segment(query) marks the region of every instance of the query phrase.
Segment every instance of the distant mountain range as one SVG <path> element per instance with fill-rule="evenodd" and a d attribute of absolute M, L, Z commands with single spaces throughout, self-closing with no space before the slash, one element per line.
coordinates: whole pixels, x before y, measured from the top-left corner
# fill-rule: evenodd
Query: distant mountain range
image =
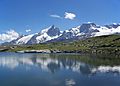
<path fill-rule="evenodd" d="M 85 23 L 79 26 L 63 31 L 60 31 L 60 28 L 56 27 L 53 25 L 47 28 L 42 30 L 41 32 L 33 34 L 27 35 L 22 35 L 17 38 L 17 39 L 10 41 L 12 42 L 6 42 L 2 44 L 5 45 L 9 45 L 7 44 L 14 45 L 30 44 L 36 44 L 50 42 L 71 40 L 78 40 L 87 38 L 92 37 L 106 35 L 115 34 L 119 34 L 120 32 L 120 24 L 115 23 L 108 25 L 101 26 L 99 25 L 94 24 L 96 23 L 92 23 L 88 22 L 90 23 Z"/>

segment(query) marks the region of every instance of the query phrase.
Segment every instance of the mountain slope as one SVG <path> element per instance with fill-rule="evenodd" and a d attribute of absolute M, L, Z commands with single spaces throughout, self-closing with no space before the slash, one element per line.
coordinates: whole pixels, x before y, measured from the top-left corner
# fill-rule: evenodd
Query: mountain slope
<path fill-rule="evenodd" d="M 60 28 L 58 28 L 53 25 L 54 26 L 47 27 L 49 28 L 44 29 L 40 32 L 35 34 L 25 35 L 26 36 L 21 36 L 18 38 L 8 43 L 5 43 L 2 45 L 7 44 L 19 45 L 24 44 L 36 44 L 43 43 L 50 40 L 57 38 L 61 35 L 61 31 L 58 29 Z"/>
<path fill-rule="evenodd" d="M 17 45 L 22 44 L 36 44 L 48 42 L 55 42 L 62 41 L 71 40 L 69 41 L 76 40 L 85 39 L 87 38 L 99 36 L 106 35 L 115 34 L 119 34 L 120 32 L 120 24 L 116 24 L 116 23 L 108 25 L 104 25 L 104 26 L 97 25 L 94 23 L 84 23 L 81 25 L 70 29 L 63 31 L 59 31 L 61 30 L 53 25 L 45 29 L 44 29 L 40 32 L 36 34 L 32 34 L 23 36 L 21 36 L 15 40 L 12 41 L 7 44 L 11 44 Z"/>
<path fill-rule="evenodd" d="M 59 29 L 60 28 L 58 28 L 53 25 L 54 26 L 47 27 L 49 28 L 44 29 L 39 33 L 35 35 L 29 40 L 27 44 L 34 44 L 43 43 L 50 40 L 57 38 L 61 35 L 61 33 Z"/>
<path fill-rule="evenodd" d="M 100 36 L 88 38 L 84 40 L 75 41 L 71 42 L 59 42 L 45 43 L 41 44 L 27 45 L 18 45 L 13 48 L 12 48 L 8 51 L 14 51 L 29 50 L 49 50 L 52 54 L 54 51 L 54 53 L 58 52 L 59 53 L 96 53 L 109 54 L 107 53 L 112 54 L 118 54 L 119 56 L 120 52 L 120 35 L 114 34 L 116 35 L 110 35 Z"/>

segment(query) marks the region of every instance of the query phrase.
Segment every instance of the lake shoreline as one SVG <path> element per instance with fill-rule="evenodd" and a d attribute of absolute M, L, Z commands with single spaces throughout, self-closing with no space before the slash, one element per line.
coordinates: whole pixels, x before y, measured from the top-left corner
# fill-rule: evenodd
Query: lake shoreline
<path fill-rule="evenodd" d="M 0 52 L 6 52 L 4 51 L 11 52 L 32 53 L 83 53 L 98 54 L 113 54 L 120 55 L 120 35 L 106 35 L 108 36 L 104 36 L 92 37 L 84 40 L 80 40 L 68 42 L 64 42 L 64 41 L 59 42 L 43 43 L 39 44 L 23 45 L 1 45 L 0 48 Z"/>
<path fill-rule="evenodd" d="M 109 51 L 111 50 L 104 50 L 106 49 L 102 50 L 91 50 L 93 49 L 87 50 L 85 50 L 81 51 L 83 50 L 78 51 L 74 50 L 76 51 L 72 50 L 74 51 L 61 50 L 63 51 L 59 50 L 54 50 L 44 49 L 42 50 L 28 50 L 14 51 L 17 53 L 49 53 L 47 54 L 56 53 L 71 53 L 84 54 L 111 54 L 120 55 L 120 51 L 113 50 Z"/>

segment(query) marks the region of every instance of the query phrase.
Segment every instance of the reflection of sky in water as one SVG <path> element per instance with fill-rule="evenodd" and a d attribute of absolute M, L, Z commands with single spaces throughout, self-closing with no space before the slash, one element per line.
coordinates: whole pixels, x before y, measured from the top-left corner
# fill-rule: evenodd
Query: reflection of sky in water
<path fill-rule="evenodd" d="M 9 53 L 0 53 L 0 86 L 114 86 L 116 83 L 116 86 L 120 86 L 120 84 L 119 79 L 120 81 L 120 76 L 114 76 L 117 75 L 120 73 L 120 66 L 103 66 L 105 65 L 98 66 L 87 64 L 86 64 L 80 60 L 79 60 L 75 58 L 77 55 L 72 55 L 70 54 L 66 55 L 56 54 L 58 55 L 44 54 L 27 54 Z M 79 55 L 78 56 L 79 58 Z"/>
<path fill-rule="evenodd" d="M 66 79 L 66 86 L 72 86 L 76 84 L 76 82 L 72 79 Z"/>
<path fill-rule="evenodd" d="M 79 60 L 64 58 L 50 58 L 52 57 L 48 54 L 21 54 L 22 55 L 18 54 L 16 54 L 4 55 L 4 54 L 0 56 L 0 67 L 4 67 L 3 68 L 5 67 L 13 70 L 18 67 L 21 66 L 25 67 L 27 71 L 27 69 L 32 69 L 34 67 L 38 67 L 40 70 L 49 71 L 53 73 L 57 72 L 58 71 L 63 69 L 70 70 L 74 72 L 85 74 L 89 75 L 89 74 L 101 72 L 99 73 L 106 73 L 110 72 L 114 73 L 118 72 L 116 73 L 120 73 L 120 66 L 101 66 L 103 65 L 99 66 L 93 66 L 86 64 L 83 62 L 77 61 Z"/>

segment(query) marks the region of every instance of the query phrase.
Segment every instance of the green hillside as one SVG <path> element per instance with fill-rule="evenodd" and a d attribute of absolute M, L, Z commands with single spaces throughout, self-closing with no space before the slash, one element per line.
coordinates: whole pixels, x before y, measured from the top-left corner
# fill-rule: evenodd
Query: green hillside
<path fill-rule="evenodd" d="M 12 46 L 7 46 L 9 47 L 13 47 L 9 49 L 9 51 L 13 51 L 28 50 L 39 50 L 43 49 L 56 50 L 67 52 L 74 52 L 81 53 L 79 52 L 95 53 L 114 53 L 119 54 L 120 52 L 119 53 L 120 47 L 120 35 L 109 35 L 105 36 L 102 36 L 89 38 L 84 40 L 75 41 L 71 42 L 67 43 L 69 42 L 60 42 L 46 43 L 42 44 L 30 45 L 26 45 Z"/>

